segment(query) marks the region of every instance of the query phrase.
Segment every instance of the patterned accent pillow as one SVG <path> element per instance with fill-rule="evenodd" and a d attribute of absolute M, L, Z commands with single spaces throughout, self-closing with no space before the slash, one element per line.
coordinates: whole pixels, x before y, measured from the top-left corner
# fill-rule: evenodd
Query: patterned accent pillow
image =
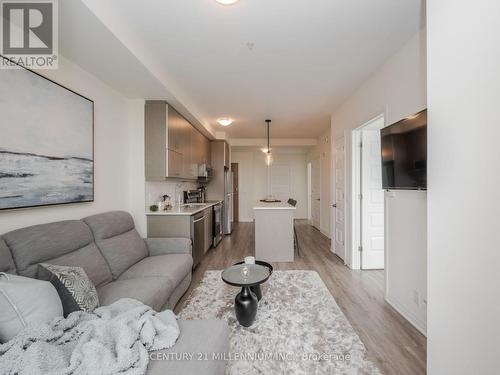
<path fill-rule="evenodd" d="M 62 302 L 64 313 L 64 317 L 75 311 L 79 311 L 92 312 L 95 308 L 99 307 L 98 295 L 95 287 L 85 272 L 83 268 L 79 267 L 62 266 L 39 263 L 38 279 L 49 281 L 53 284 L 59 295 Z"/>

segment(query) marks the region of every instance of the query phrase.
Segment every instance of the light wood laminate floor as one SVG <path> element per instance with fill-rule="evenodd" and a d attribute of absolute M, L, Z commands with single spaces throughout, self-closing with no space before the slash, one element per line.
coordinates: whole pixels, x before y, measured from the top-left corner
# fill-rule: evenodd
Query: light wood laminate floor
<path fill-rule="evenodd" d="M 330 252 L 330 240 L 303 220 L 296 220 L 296 227 L 300 245 L 300 256 L 292 263 L 272 263 L 276 270 L 313 270 L 317 271 L 366 347 L 370 357 L 385 375 L 417 375 L 426 373 L 426 338 L 412 326 L 384 300 L 384 271 L 353 271 L 346 267 L 341 260 Z M 188 291 L 176 307 L 176 313 L 181 310 L 189 294 L 199 283 L 206 270 L 221 270 L 241 260 L 246 256 L 254 254 L 254 223 L 235 223 L 232 235 L 226 236 L 216 249 L 211 249 L 193 273 L 193 281 Z"/>

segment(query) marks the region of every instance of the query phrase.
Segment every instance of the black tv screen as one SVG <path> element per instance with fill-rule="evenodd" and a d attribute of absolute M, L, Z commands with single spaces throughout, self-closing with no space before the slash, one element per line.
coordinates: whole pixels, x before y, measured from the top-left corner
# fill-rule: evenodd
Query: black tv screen
<path fill-rule="evenodd" d="M 427 109 L 409 117 L 381 130 L 382 164 L 382 180 L 384 189 L 402 189 L 423 190 L 427 189 Z"/>

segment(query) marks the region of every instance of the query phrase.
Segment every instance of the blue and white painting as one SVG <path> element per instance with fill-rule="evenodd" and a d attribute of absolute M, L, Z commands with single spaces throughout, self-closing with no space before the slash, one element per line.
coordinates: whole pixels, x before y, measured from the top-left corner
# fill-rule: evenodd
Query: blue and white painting
<path fill-rule="evenodd" d="M 0 209 L 6 209 L 94 201 L 93 177 L 94 170 L 93 151 L 93 102 L 53 82 L 25 69 L 0 69 Z"/>

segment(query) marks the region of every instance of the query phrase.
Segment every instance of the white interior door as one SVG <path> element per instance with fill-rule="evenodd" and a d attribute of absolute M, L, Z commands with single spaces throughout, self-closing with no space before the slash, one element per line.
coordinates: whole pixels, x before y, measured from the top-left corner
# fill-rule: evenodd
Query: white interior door
<path fill-rule="evenodd" d="M 321 200 L 321 186 L 320 163 L 320 159 L 318 158 L 311 161 L 311 211 L 312 225 L 320 231 L 321 204 L 320 206 Z"/>
<path fill-rule="evenodd" d="M 361 217 L 361 244 L 362 248 L 361 257 L 361 269 L 384 269 L 384 193 L 382 187 L 381 153 L 380 130 L 362 130 L 361 165 Z"/>
<path fill-rule="evenodd" d="M 344 138 L 341 138 L 335 141 L 335 201 L 336 209 L 335 207 L 334 240 L 334 245 L 333 250 L 335 254 L 345 261 L 345 204 L 345 153 Z"/>

